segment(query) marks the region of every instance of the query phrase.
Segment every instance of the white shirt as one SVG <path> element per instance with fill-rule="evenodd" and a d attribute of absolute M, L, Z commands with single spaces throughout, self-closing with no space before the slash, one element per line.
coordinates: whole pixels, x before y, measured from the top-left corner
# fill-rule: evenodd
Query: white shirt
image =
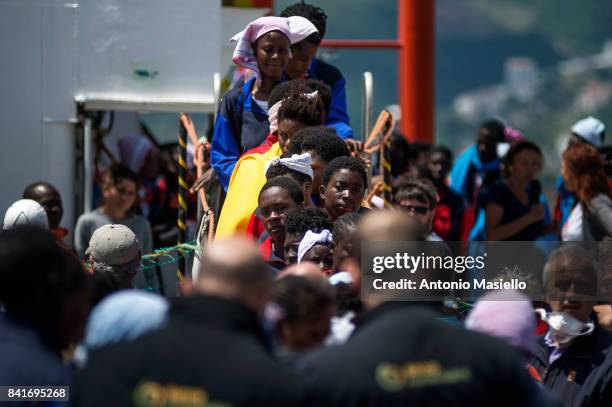
<path fill-rule="evenodd" d="M 583 211 L 582 206 L 579 202 L 572 210 L 568 218 L 563 226 L 561 234 L 562 241 L 581 241 L 584 239 L 583 232 Z"/>

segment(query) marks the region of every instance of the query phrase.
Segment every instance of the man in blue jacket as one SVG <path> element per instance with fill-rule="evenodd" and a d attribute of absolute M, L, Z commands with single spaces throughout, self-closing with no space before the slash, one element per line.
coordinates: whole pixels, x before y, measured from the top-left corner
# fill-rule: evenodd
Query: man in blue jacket
<path fill-rule="evenodd" d="M 319 32 L 292 46 L 292 55 L 285 72 L 289 79 L 308 78 L 319 79 L 332 88 L 332 97 L 330 109 L 325 125 L 333 127 L 339 136 L 345 139 L 353 137 L 353 132 L 350 126 L 349 119 L 347 112 L 345 80 L 338 68 L 315 58 L 317 50 L 325 33 L 327 16 L 321 8 L 302 2 L 291 5 L 280 13 L 280 17 L 300 16 L 309 19 Z"/>

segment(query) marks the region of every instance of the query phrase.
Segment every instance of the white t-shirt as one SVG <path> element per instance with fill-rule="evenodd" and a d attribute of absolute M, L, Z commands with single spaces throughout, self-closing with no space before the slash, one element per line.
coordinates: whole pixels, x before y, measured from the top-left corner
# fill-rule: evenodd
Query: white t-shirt
<path fill-rule="evenodd" d="M 583 232 L 583 211 L 582 206 L 579 202 L 572 210 L 568 218 L 563 226 L 561 234 L 562 241 L 581 241 L 584 239 Z"/>

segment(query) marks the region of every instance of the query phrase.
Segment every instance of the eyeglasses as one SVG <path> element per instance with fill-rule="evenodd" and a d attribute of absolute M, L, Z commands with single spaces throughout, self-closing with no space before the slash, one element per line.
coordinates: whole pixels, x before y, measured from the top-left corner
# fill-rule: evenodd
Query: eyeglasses
<path fill-rule="evenodd" d="M 421 215 L 425 215 L 430 209 L 429 207 L 425 206 L 404 205 L 400 205 L 400 208 L 407 211 L 411 213 L 415 213 Z"/>

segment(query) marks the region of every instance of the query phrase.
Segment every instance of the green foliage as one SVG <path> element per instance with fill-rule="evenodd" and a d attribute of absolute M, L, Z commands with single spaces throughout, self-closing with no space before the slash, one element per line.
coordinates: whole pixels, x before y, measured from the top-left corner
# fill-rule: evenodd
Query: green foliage
<path fill-rule="evenodd" d="M 605 0 L 582 0 L 578 1 L 564 0 L 560 1 L 546 0 L 535 0 L 531 1 L 519 0 L 518 1 L 532 4 L 536 12 L 536 24 L 535 29 L 551 41 L 559 46 L 561 50 L 574 55 L 593 53 L 599 51 L 603 42 L 612 36 L 612 26 L 610 22 L 612 18 L 612 2 Z"/>

